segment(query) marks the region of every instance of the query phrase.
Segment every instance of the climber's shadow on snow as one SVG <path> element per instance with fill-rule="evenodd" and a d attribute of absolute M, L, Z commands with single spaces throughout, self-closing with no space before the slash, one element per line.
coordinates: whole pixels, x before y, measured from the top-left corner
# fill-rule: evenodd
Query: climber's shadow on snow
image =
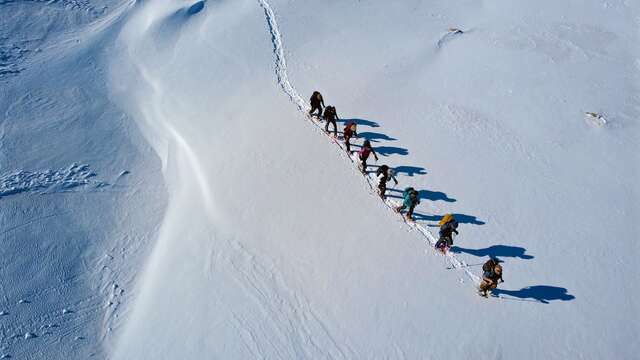
<path fill-rule="evenodd" d="M 481 257 L 487 257 L 498 258 L 507 257 L 525 259 L 533 259 L 534 256 L 526 254 L 526 249 L 521 247 L 514 246 L 500 245 L 494 245 L 489 247 L 480 249 L 470 249 L 457 246 L 451 247 L 450 251 L 454 253 L 466 253 L 474 256 Z"/>
<path fill-rule="evenodd" d="M 568 290 L 566 288 L 543 285 L 538 285 L 534 286 L 526 287 L 519 290 L 507 290 L 498 288 L 493 290 L 493 296 L 503 297 L 504 295 L 525 300 L 528 299 L 532 299 L 537 302 L 547 304 L 551 301 L 559 300 L 564 301 L 570 301 L 575 299 L 575 296 L 568 294 Z"/>
<path fill-rule="evenodd" d="M 364 140 L 368 140 L 373 143 L 376 143 L 382 141 L 393 141 L 398 140 L 385 134 L 373 132 L 363 132 L 358 134 L 358 137 L 364 139 Z"/>
<path fill-rule="evenodd" d="M 486 223 L 483 221 L 478 219 L 474 216 L 454 213 L 453 215 L 458 223 L 461 224 L 483 225 Z M 414 218 L 417 220 L 432 221 L 439 222 L 443 217 L 443 215 L 427 215 L 416 213 L 414 211 Z M 427 226 L 433 227 L 437 227 L 438 225 L 431 224 Z"/>
<path fill-rule="evenodd" d="M 410 166 L 399 166 L 394 168 L 395 175 L 396 174 L 404 174 L 408 176 L 412 177 L 416 175 L 426 175 L 427 173 L 426 169 L 422 167 Z"/>
<path fill-rule="evenodd" d="M 408 149 L 403 148 L 399 147 L 387 146 L 377 146 L 379 147 L 374 147 L 375 150 L 378 155 L 382 156 L 401 155 L 403 156 L 408 155 L 409 152 Z"/>
<path fill-rule="evenodd" d="M 440 201 L 451 202 L 455 202 L 456 199 L 451 198 L 446 194 L 442 192 L 425 190 L 419 190 L 419 196 L 420 200 Z M 402 198 L 401 195 L 403 191 L 398 189 L 388 189 L 390 194 L 387 196 L 397 198 Z"/>
<path fill-rule="evenodd" d="M 375 146 L 373 147 L 376 153 L 380 156 L 403 155 L 408 155 L 409 152 L 408 149 L 403 148 L 399 147 L 385 146 Z M 360 148 L 363 146 L 360 144 L 351 144 L 352 149 L 353 148 Z"/>
<path fill-rule="evenodd" d="M 337 121 L 345 125 L 352 122 L 358 125 L 359 126 L 368 126 L 374 128 L 380 127 L 380 125 L 376 122 L 368 120 L 355 118 L 351 118 L 353 119 L 341 119 Z"/>
<path fill-rule="evenodd" d="M 451 202 L 455 202 L 456 200 L 457 199 L 449 198 L 447 194 L 437 191 L 421 190 L 420 189 L 419 194 L 420 199 L 435 201 L 442 200 L 440 201 Z"/>

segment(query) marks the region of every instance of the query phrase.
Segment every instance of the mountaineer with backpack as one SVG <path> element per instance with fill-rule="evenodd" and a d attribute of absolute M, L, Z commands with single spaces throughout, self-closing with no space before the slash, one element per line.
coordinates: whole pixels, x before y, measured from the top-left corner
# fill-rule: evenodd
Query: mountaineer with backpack
<path fill-rule="evenodd" d="M 453 232 L 457 235 L 459 234 L 457 230 L 458 223 L 452 214 L 446 214 L 439 222 L 440 229 L 439 233 L 440 237 L 434 246 L 438 249 L 443 250 L 450 248 L 453 244 Z"/>
<path fill-rule="evenodd" d="M 492 258 L 483 264 L 483 279 L 479 286 L 479 295 L 482 296 L 487 297 L 488 293 L 497 288 L 498 283 L 503 282 L 502 273 L 502 266 L 498 263 L 502 262 L 496 258 Z"/>
<path fill-rule="evenodd" d="M 365 140 L 358 154 L 360 160 L 363 174 L 366 174 L 367 164 L 367 160 L 370 154 L 373 154 L 377 162 L 379 160 L 377 155 L 374 149 L 373 149 L 369 140 Z"/>
<path fill-rule="evenodd" d="M 385 193 L 387 188 L 386 187 L 387 182 L 391 179 L 398 185 L 398 182 L 394 175 L 393 169 L 391 169 L 386 165 L 381 165 L 376 172 L 376 176 L 378 181 L 378 186 L 379 194 L 382 199 L 386 199 Z"/>
<path fill-rule="evenodd" d="M 349 122 L 345 127 L 343 131 L 343 135 L 347 152 L 349 154 L 351 154 L 350 139 L 353 137 L 357 137 L 357 126 L 355 122 Z"/>
<path fill-rule="evenodd" d="M 309 115 L 311 116 L 315 115 L 313 113 L 317 110 L 318 112 L 317 117 L 320 118 L 322 114 L 322 108 L 324 107 L 324 103 L 322 95 L 317 91 L 314 91 L 310 99 L 311 110 L 309 111 Z"/>
<path fill-rule="evenodd" d="M 325 128 L 325 132 L 329 133 L 329 124 L 332 124 L 334 128 L 334 137 L 337 137 L 337 127 L 336 120 L 339 120 L 335 107 L 331 105 L 325 107 L 324 114 L 323 116 L 326 121 Z"/>
<path fill-rule="evenodd" d="M 417 191 L 411 187 L 407 187 L 403 192 L 403 201 L 402 205 L 396 208 L 396 212 L 400 212 L 405 209 L 408 208 L 406 216 L 407 220 L 413 221 L 413 212 L 415 208 L 420 202 Z"/>

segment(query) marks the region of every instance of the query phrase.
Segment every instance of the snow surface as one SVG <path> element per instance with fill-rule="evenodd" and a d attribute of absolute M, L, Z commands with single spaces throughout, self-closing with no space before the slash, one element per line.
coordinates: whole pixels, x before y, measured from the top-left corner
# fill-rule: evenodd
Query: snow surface
<path fill-rule="evenodd" d="M 289 0 L 129 1 L 59 1 L 0 1 L 0 336 L 0 357 L 149 359 L 254 358 L 434 358 L 635 358 L 638 352 L 640 310 L 635 299 L 637 282 L 639 178 L 640 55 L 637 48 L 640 5 L 632 1 L 371 1 L 323 1 L 321 5 Z M 360 138 L 372 141 L 382 163 L 395 167 L 400 184 L 389 193 L 394 203 L 405 186 L 419 188 L 422 202 L 416 210 L 417 225 L 408 224 L 381 201 L 341 147 L 305 116 L 311 91 L 319 89 L 344 121 L 357 121 Z M 482 299 L 474 291 L 483 262 L 491 255 L 504 260 L 505 280 L 494 298 Z M 448 258 L 431 250 L 440 217 L 450 211 L 460 220 L 460 233 Z"/>

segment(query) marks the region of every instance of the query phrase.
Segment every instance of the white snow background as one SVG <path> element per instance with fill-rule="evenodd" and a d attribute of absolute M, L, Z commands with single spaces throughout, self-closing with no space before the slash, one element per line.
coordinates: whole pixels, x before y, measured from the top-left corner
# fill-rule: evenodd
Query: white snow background
<path fill-rule="evenodd" d="M 538 359 L 634 359 L 640 351 L 640 309 L 637 302 L 640 144 L 640 3 L 629 0 L 587 1 L 457 0 L 390 1 L 370 0 L 208 0 L 204 1 L 0 0 L 0 358 L 25 359 Z M 312 91 L 319 90 L 343 120 L 359 123 L 355 149 L 368 138 L 381 158 L 369 170 L 384 163 L 396 168 L 400 184 L 389 191 L 391 205 L 408 185 L 420 190 L 421 203 L 416 210 L 417 225 L 408 224 L 381 201 L 341 147 L 305 116 Z M 482 263 L 491 256 L 503 259 L 505 283 L 488 300 L 475 294 Z M 460 232 L 448 257 L 432 251 L 439 219 L 446 213 L 457 214 Z"/>

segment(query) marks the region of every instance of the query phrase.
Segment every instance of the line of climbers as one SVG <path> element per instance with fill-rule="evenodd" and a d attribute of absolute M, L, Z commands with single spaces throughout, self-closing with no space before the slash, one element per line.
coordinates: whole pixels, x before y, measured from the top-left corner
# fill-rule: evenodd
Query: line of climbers
<path fill-rule="evenodd" d="M 324 131 L 330 136 L 329 125 L 333 125 L 333 137 L 338 139 L 337 125 L 338 115 L 335 107 L 331 105 L 325 106 L 324 100 L 320 92 L 314 91 L 310 99 L 311 108 L 308 114 L 311 118 L 315 117 L 319 120 L 326 120 Z M 453 234 L 458 235 L 458 223 L 452 214 L 446 214 L 439 222 L 439 239 L 434 246 L 445 254 L 453 245 Z M 502 268 L 498 259 L 492 258 L 483 265 L 483 280 L 479 288 L 480 295 L 487 297 L 487 292 L 496 288 L 499 281 L 502 282 Z M 407 211 L 405 216 L 408 221 L 414 221 L 413 216 L 415 207 L 420 203 L 419 192 L 412 187 L 406 187 L 402 195 L 402 204 L 394 209 L 398 212 Z M 391 179 L 398 185 L 393 169 L 386 165 L 380 165 L 375 173 L 378 185 L 378 193 L 382 200 L 386 199 L 387 184 Z M 365 139 L 360 149 L 357 153 L 360 162 L 359 168 L 366 177 L 367 171 L 367 160 L 372 153 L 377 162 L 379 159 L 369 140 Z M 348 122 L 343 129 L 343 138 L 347 153 L 351 156 L 351 139 L 358 137 L 356 122 Z"/>

